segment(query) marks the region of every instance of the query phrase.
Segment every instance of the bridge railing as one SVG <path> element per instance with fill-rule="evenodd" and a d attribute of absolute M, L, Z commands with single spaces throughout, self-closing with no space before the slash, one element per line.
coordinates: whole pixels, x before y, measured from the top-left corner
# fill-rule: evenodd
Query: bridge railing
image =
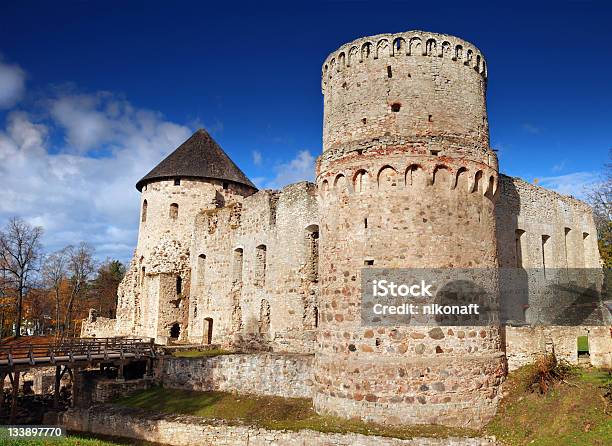
<path fill-rule="evenodd" d="M 130 358 L 155 357 L 155 348 L 153 339 L 131 338 L 69 338 L 59 341 L 52 341 L 45 343 L 25 343 L 0 345 L 0 366 L 12 366 L 16 364 L 27 364 L 34 365 L 38 363 L 47 363 L 54 364 L 59 361 L 67 362 Z"/>

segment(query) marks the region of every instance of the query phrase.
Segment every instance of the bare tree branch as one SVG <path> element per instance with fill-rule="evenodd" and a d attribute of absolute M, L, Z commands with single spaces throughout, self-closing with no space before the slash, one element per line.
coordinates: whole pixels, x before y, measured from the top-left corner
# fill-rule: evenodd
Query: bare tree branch
<path fill-rule="evenodd" d="M 3 287 L 5 291 L 9 288 L 15 291 L 15 336 L 20 336 L 23 310 L 23 300 L 33 285 L 34 281 L 34 276 L 38 269 L 42 249 L 41 242 L 43 231 L 42 227 L 35 227 L 18 218 L 11 218 L 4 231 L 0 231 L 0 269 L 2 269 Z"/>

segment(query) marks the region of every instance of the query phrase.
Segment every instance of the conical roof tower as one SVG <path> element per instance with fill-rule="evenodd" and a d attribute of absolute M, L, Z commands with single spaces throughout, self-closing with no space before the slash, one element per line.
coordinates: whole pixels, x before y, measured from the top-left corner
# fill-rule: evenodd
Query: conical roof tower
<path fill-rule="evenodd" d="M 141 192 L 144 185 L 152 181 L 174 178 L 206 178 L 230 181 L 248 186 L 256 190 L 256 187 L 229 157 L 214 139 L 203 129 L 199 129 L 194 134 L 163 160 L 136 184 L 136 188 Z"/>

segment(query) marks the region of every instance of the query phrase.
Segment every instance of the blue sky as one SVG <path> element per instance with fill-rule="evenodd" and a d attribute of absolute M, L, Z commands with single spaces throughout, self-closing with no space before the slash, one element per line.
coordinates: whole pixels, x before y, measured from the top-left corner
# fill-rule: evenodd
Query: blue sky
<path fill-rule="evenodd" d="M 593 183 L 612 146 L 612 3 L 604 1 L 510 2 L 328 2 L 280 3 L 258 2 L 41 2 L 24 1 L 0 4 L 0 174 L 4 183 L 0 195 L 0 224 L 14 214 L 46 227 L 45 245 L 50 250 L 84 239 L 95 245 L 100 259 L 109 256 L 128 261 L 135 244 L 138 221 L 138 196 L 133 184 L 199 126 L 207 128 L 238 165 L 261 187 L 278 187 L 302 179 L 312 179 L 312 162 L 321 150 L 322 100 L 319 71 L 326 56 L 343 43 L 365 35 L 420 29 L 457 35 L 476 44 L 484 53 L 489 67 L 488 106 L 492 146 L 499 150 L 501 171 L 578 196 L 585 184 Z"/>

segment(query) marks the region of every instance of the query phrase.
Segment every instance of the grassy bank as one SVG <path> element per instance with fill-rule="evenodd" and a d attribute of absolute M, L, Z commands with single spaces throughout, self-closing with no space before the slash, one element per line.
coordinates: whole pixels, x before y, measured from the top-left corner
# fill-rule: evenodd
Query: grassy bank
<path fill-rule="evenodd" d="M 509 375 L 504 387 L 505 396 L 500 405 L 497 415 L 484 431 L 488 434 L 495 436 L 509 446 L 607 446 L 612 444 L 612 403 L 605 398 L 606 387 L 612 388 L 612 377 L 609 372 L 597 370 L 585 370 L 577 369 L 552 386 L 545 395 L 536 390 L 529 389 L 534 366 L 527 366 Z"/>
<path fill-rule="evenodd" d="M 130 439 L 125 439 L 95 438 L 91 436 L 77 435 L 68 435 L 63 438 L 28 440 L 14 440 L 0 439 L 0 444 L 4 446 L 123 446 L 127 445 L 142 446 L 163 446 L 158 444 Z"/>
<path fill-rule="evenodd" d="M 343 433 L 351 432 L 400 438 L 424 437 L 475 436 L 493 435 L 504 444 L 510 446 L 606 446 L 612 444 L 612 375 L 606 371 L 569 368 L 548 383 L 544 393 L 538 381 L 535 366 L 528 366 L 510 374 L 504 385 L 504 396 L 496 416 L 483 431 L 448 428 L 440 426 L 413 426 L 391 427 L 319 415 L 312 408 L 310 400 L 240 395 L 221 392 L 202 392 L 157 388 L 138 392 L 115 401 L 120 405 L 168 413 L 193 415 L 209 419 L 221 419 L 230 424 L 247 424 L 265 428 L 293 430 L 310 429 L 318 431 Z M 84 446 L 95 445 L 105 446 L 112 443 L 67 442 L 66 445 L 80 444 Z"/>
<path fill-rule="evenodd" d="M 222 419 L 231 424 L 240 424 L 244 423 L 268 429 L 280 429 L 293 430 L 310 429 L 322 432 L 335 432 L 339 433 L 354 432 L 369 435 L 377 435 L 401 438 L 410 438 L 418 436 L 428 437 L 473 436 L 478 433 L 472 430 L 423 425 L 419 426 L 391 427 L 376 425 L 354 420 L 346 420 L 328 416 L 318 415 L 312 408 L 311 399 L 247 396 L 221 392 L 201 392 L 171 389 L 164 389 L 159 387 L 144 391 L 119 399 L 117 404 L 160 412 L 179 414 L 188 414 L 210 419 Z"/>

